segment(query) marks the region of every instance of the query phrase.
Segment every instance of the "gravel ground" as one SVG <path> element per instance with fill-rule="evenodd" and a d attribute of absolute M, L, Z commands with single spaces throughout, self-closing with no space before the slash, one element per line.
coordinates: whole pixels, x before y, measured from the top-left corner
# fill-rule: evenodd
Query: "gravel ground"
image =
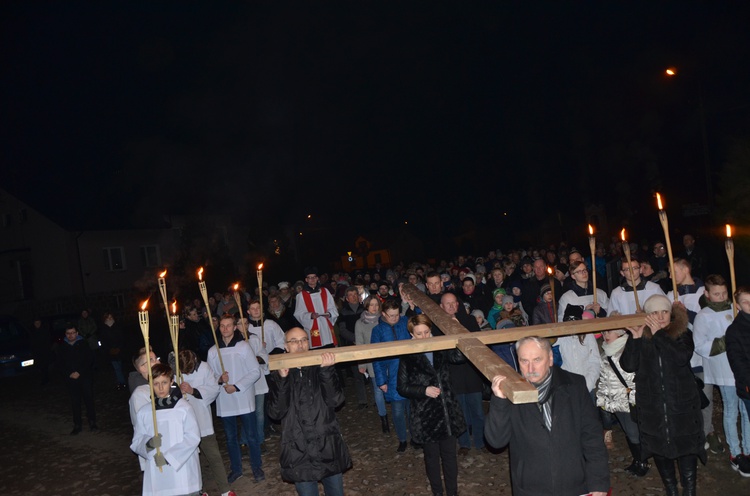
<path fill-rule="evenodd" d="M 68 399 L 61 380 L 55 381 L 43 388 L 38 387 L 33 376 L 3 378 L 0 383 L 4 394 L 0 414 L 0 428 L 3 449 L 0 455 L 0 495 L 140 495 L 142 479 L 136 458 L 129 449 L 132 434 L 127 407 L 128 392 L 114 390 L 108 368 L 103 367 L 96 383 L 96 403 L 100 432 L 92 433 L 86 429 L 77 436 L 70 436 L 72 421 Z M 397 440 L 393 431 L 388 436 L 380 431 L 380 422 L 374 406 L 364 410 L 345 405 L 339 412 L 339 419 L 355 465 L 344 476 L 346 495 L 423 495 L 431 493 L 424 471 L 422 451 L 409 448 L 404 454 L 396 454 Z M 472 451 L 459 459 L 459 491 L 464 495 L 511 495 L 507 450 L 496 453 Z M 624 434 L 617 428 L 615 434 L 616 448 L 609 453 L 613 492 L 617 496 L 653 495 L 664 494 L 657 472 L 653 468 L 646 477 L 639 479 L 624 473 L 623 468 L 630 462 Z M 744 479 L 731 469 L 726 455 L 710 455 L 707 467 L 699 466 L 698 492 L 702 495 L 750 495 L 750 479 Z M 295 495 L 294 487 L 280 479 L 278 464 L 279 436 L 266 440 L 267 452 L 263 455 L 266 481 L 256 484 L 247 475 L 232 485 L 238 495 Z M 210 476 L 204 482 L 204 488 L 212 496 L 219 494 Z M 720 399 L 717 391 L 714 425 L 721 427 Z M 355 404 L 353 388 L 349 379 L 345 393 Z M 223 430 L 216 422 L 220 446 L 224 446 Z M 245 473 L 250 475 L 249 460 L 244 456 Z"/>

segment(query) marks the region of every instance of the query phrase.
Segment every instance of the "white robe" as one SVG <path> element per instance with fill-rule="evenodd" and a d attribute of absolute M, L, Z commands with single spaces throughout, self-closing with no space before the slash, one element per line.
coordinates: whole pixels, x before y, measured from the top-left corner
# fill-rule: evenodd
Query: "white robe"
<path fill-rule="evenodd" d="M 574 373 L 581 375 L 585 378 L 588 391 L 592 391 L 595 387 L 600 374 L 601 366 L 598 344 L 593 334 L 586 334 L 584 340 L 583 344 L 581 344 L 578 336 L 565 336 L 558 338 L 557 342 L 563 361 L 562 369 Z"/>
<path fill-rule="evenodd" d="M 150 392 L 150 386 L 147 384 L 141 385 L 135 388 L 129 399 L 129 409 L 131 424 L 134 430 L 136 425 L 138 411 L 145 405 L 150 405 L 151 401 Z M 146 462 L 144 458 L 139 456 L 138 458 L 141 472 L 145 470 Z"/>
<path fill-rule="evenodd" d="M 216 399 L 220 391 L 220 387 L 218 384 L 218 379 L 207 362 L 201 362 L 196 370 L 189 374 L 182 374 L 183 382 L 187 382 L 195 389 L 199 391 L 201 397 L 199 398 L 189 394 L 184 394 L 183 397 L 193 408 L 200 430 L 201 438 L 214 434 L 213 417 L 212 419 L 211 405 Z"/>
<path fill-rule="evenodd" d="M 635 300 L 633 292 L 631 291 L 626 292 L 619 286 L 612 290 L 609 300 L 610 300 L 609 306 L 610 312 L 616 311 L 623 315 L 631 315 L 636 313 Z M 643 290 L 638 290 L 638 295 L 639 303 L 642 309 L 647 298 L 655 294 L 665 295 L 658 284 L 647 281 Z"/>
<path fill-rule="evenodd" d="M 563 322 L 564 313 L 567 306 L 569 305 L 580 306 L 584 308 L 588 305 L 593 303 L 593 295 L 578 296 L 573 290 L 569 290 L 564 293 L 557 304 L 558 312 L 558 322 Z M 609 314 L 609 299 L 604 291 L 600 289 L 597 289 L 597 303 Z"/>
<path fill-rule="evenodd" d="M 158 430 L 162 437 L 162 445 L 160 450 L 168 463 L 160 472 L 154 461 L 156 450 L 147 450 L 146 443 L 154 434 L 151 405 L 147 405 L 138 410 L 131 450 L 146 460 L 142 495 L 147 496 L 165 496 L 189 494 L 199 491 L 202 486 L 201 471 L 198 452 L 198 446 L 200 442 L 200 430 L 192 407 L 185 401 L 181 399 L 172 409 L 156 410 Z"/>
<path fill-rule="evenodd" d="M 703 286 L 700 286 L 695 293 L 683 295 L 678 295 L 679 300 L 689 311 L 697 313 L 701 311 L 701 308 L 699 303 L 700 297 L 704 295 L 705 291 Z M 704 366 L 704 360 L 695 350 L 690 361 L 691 368 L 695 369 Z M 674 291 L 669 291 L 666 296 L 670 301 L 674 301 Z M 688 323 L 688 329 L 693 331 L 693 323 Z"/>
<path fill-rule="evenodd" d="M 311 299 L 315 313 L 321 314 L 327 312 L 331 315 L 330 319 L 324 317 L 318 317 L 317 322 L 320 333 L 321 346 L 333 344 L 333 330 L 331 327 L 336 321 L 338 317 L 338 310 L 330 293 L 327 289 L 321 287 L 320 291 L 310 294 Z M 313 326 L 312 312 L 307 309 L 303 295 L 301 293 L 296 296 L 296 303 L 294 316 L 303 327 L 307 333 L 309 338 L 311 338 L 310 333 Z M 322 297 L 325 297 L 327 302 L 327 308 L 324 309 Z M 310 340 L 310 349 L 313 348 L 312 340 Z"/>
<path fill-rule="evenodd" d="M 716 312 L 707 307 L 697 314 L 693 326 L 693 337 L 696 351 L 703 359 L 704 383 L 722 386 L 735 386 L 734 375 L 729 364 L 726 352 L 710 357 L 710 352 L 714 339 L 723 337 L 734 318 L 732 309 Z"/>
<path fill-rule="evenodd" d="M 224 365 L 229 377 L 229 384 L 235 385 L 239 390 L 231 394 L 227 393 L 224 387 L 220 385 L 220 391 L 216 402 L 217 406 L 217 416 L 222 417 L 237 416 L 255 411 L 255 384 L 261 376 L 261 370 L 251 346 L 247 342 L 240 340 L 232 346 L 221 348 L 221 355 Z M 210 348 L 208 355 L 208 362 L 213 372 L 220 378 L 222 372 L 216 345 Z"/>

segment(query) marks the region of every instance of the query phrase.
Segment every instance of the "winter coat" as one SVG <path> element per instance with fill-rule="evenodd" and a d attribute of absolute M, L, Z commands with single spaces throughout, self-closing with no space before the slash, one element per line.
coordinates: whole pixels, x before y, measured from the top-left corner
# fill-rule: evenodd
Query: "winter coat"
<path fill-rule="evenodd" d="M 405 399 L 397 393 L 397 382 L 399 366 L 399 358 L 385 358 L 374 361 L 373 366 L 375 374 L 376 385 L 379 387 L 383 385 L 387 385 L 387 390 L 384 395 L 386 401 L 400 401 Z M 372 330 L 370 344 L 411 339 L 410 335 L 407 328 L 408 317 L 402 316 L 395 326 L 391 326 L 381 318 L 378 324 Z"/>
<path fill-rule="evenodd" d="M 576 496 L 594 491 L 607 491 L 610 486 L 607 450 L 604 443 L 602 426 L 585 384 L 583 377 L 554 367 L 551 383 L 551 400 L 552 426 L 549 432 L 545 427 L 542 413 L 537 403 L 520 404 L 514 405 L 508 400 L 492 395 L 489 413 L 485 418 L 485 438 L 492 447 L 499 448 L 509 444 L 511 453 L 511 477 L 514 496 L 537 496 L 541 495 Z"/>
<path fill-rule="evenodd" d="M 285 481 L 295 482 L 318 481 L 326 477 L 341 473 L 352 465 L 350 454 L 342 436 L 335 414 L 335 409 L 343 403 L 345 398 L 334 366 L 325 367 L 310 366 L 301 368 L 290 369 L 287 377 L 282 377 L 277 370 L 268 376 L 270 390 L 266 402 L 267 412 L 270 418 L 281 421 L 282 425 L 281 453 L 280 457 L 281 475 Z"/>
<path fill-rule="evenodd" d="M 94 366 L 95 356 L 88 343 L 82 336 L 78 336 L 77 340 L 72 344 L 65 340 L 58 345 L 57 365 L 62 376 L 67 380 L 74 381 L 69 377 L 74 371 L 80 374 L 80 379 L 86 379 L 91 380 Z"/>
<path fill-rule="evenodd" d="M 672 309 L 672 322 L 664 329 L 653 335 L 647 327 L 640 339 L 629 337 L 619 363 L 624 371 L 636 373 L 636 402 L 641 440 L 644 456 L 659 455 L 672 459 L 691 454 L 697 455 L 705 462 L 704 436 L 699 394 L 690 364 L 694 349 L 692 334 L 687 328 L 688 318 L 684 307 L 675 305 Z"/>
<path fill-rule="evenodd" d="M 734 375 L 737 394 L 741 398 L 750 400 L 750 315 L 744 312 L 739 311 L 737 316 L 727 330 L 725 339 L 727 356 Z"/>
<path fill-rule="evenodd" d="M 407 355 L 401 358 L 398 375 L 398 393 L 402 396 L 410 399 L 410 431 L 413 441 L 420 443 L 438 442 L 448 437 L 456 438 L 467 429 L 461 407 L 457 401 L 450 385 L 449 363 L 460 363 L 466 360 L 458 350 L 433 352 L 433 364 L 430 363 L 425 353 Z M 437 398 L 429 398 L 425 392 L 428 385 L 437 387 L 442 391 Z"/>
<path fill-rule="evenodd" d="M 626 334 L 609 344 L 604 342 L 601 357 L 601 368 L 598 387 L 596 394 L 596 402 L 597 406 L 608 412 L 630 412 L 630 404 L 635 404 L 635 373 L 623 371 L 619 364 L 623 349 L 628 339 L 628 335 Z M 627 388 L 619 379 L 608 359 L 610 356 L 618 371 L 627 384 Z"/>

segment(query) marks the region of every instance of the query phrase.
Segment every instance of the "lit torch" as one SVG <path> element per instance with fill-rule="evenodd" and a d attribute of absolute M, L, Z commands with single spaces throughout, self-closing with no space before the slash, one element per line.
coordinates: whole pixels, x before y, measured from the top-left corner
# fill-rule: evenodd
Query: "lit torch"
<path fill-rule="evenodd" d="M 202 280 L 203 268 L 201 266 L 197 273 L 199 281 L 199 290 L 203 298 L 205 306 L 206 306 L 207 314 L 213 337 L 216 347 L 221 369 L 222 369 L 222 376 L 225 371 L 222 358 L 217 339 L 215 327 L 213 323 L 211 312 L 208 300 L 208 295 L 205 281 Z"/>
<path fill-rule="evenodd" d="M 589 223 L 588 227 L 589 233 L 589 243 L 591 252 L 592 262 L 592 273 L 593 295 L 593 304 L 596 305 L 598 304 L 597 300 L 596 267 L 596 257 L 595 253 L 596 249 L 596 239 L 595 239 L 593 227 Z"/>
<path fill-rule="evenodd" d="M 734 318 L 737 314 L 737 303 L 734 299 L 734 295 L 736 291 L 736 283 L 734 263 L 734 245 L 732 237 L 732 228 L 728 223 L 726 226 L 726 232 L 725 249 L 729 263 L 733 308 Z"/>
<path fill-rule="evenodd" d="M 622 246 L 628 265 L 631 284 L 633 288 L 634 297 L 636 312 L 640 312 L 641 310 L 635 281 L 634 272 L 631 262 L 631 255 L 630 248 L 625 236 L 626 232 L 624 227 L 621 232 Z"/>
<path fill-rule="evenodd" d="M 553 322 L 557 323 L 557 310 L 555 294 L 554 273 L 554 269 L 548 266 L 547 269 L 552 297 L 553 313 Z"/>
<path fill-rule="evenodd" d="M 261 324 L 261 337 L 262 345 L 265 346 L 264 329 L 263 292 L 263 287 L 262 283 L 263 279 L 263 275 L 262 271 L 263 267 L 263 263 L 258 265 L 256 274 L 257 276 L 259 291 L 259 298 L 261 314 L 260 322 Z"/>
<path fill-rule="evenodd" d="M 678 300 L 678 294 L 677 285 L 674 268 L 674 262 L 670 239 L 667 214 L 663 207 L 662 200 L 660 195 L 657 191 L 656 195 L 659 212 L 659 219 L 663 229 L 669 262 L 671 279 L 672 279 L 673 291 L 673 298 L 676 303 Z"/>
<path fill-rule="evenodd" d="M 239 310 L 240 318 L 239 320 L 240 324 L 240 330 L 242 334 L 245 341 L 248 341 L 247 325 L 243 316 L 243 313 L 239 291 L 239 283 L 235 283 L 233 287 L 234 293 L 234 298 L 237 306 Z"/>
<path fill-rule="evenodd" d="M 154 433 L 154 437 L 158 437 L 158 430 L 155 403 L 155 397 L 153 383 L 153 376 L 151 368 L 151 351 L 149 341 L 149 317 L 147 309 L 148 299 L 142 303 L 140 312 L 138 312 L 139 322 L 145 344 L 148 374 L 148 378 L 150 390 L 150 394 L 152 414 Z M 161 454 L 159 446 L 156 450 L 157 455 Z M 160 473 L 163 467 L 159 467 Z"/>

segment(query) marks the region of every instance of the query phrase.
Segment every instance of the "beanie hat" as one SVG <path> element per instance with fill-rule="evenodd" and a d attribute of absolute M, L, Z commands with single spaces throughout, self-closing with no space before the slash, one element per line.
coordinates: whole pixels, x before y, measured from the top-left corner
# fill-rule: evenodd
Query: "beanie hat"
<path fill-rule="evenodd" d="M 507 303 L 514 303 L 514 297 L 510 295 L 504 295 L 502 299 L 502 304 L 504 305 Z"/>
<path fill-rule="evenodd" d="M 672 307 L 672 303 L 666 296 L 660 295 L 653 295 L 648 298 L 644 304 L 644 310 L 646 313 L 650 313 L 663 310 L 666 311 L 671 312 Z"/>
<path fill-rule="evenodd" d="M 539 292 L 540 297 L 543 297 L 545 294 L 546 293 L 551 291 L 551 286 L 548 284 L 544 284 L 540 289 L 540 294 Z"/>
<path fill-rule="evenodd" d="M 504 296 L 507 294 L 505 289 L 503 288 L 498 288 L 493 291 L 493 300 L 498 294 L 502 294 Z"/>

